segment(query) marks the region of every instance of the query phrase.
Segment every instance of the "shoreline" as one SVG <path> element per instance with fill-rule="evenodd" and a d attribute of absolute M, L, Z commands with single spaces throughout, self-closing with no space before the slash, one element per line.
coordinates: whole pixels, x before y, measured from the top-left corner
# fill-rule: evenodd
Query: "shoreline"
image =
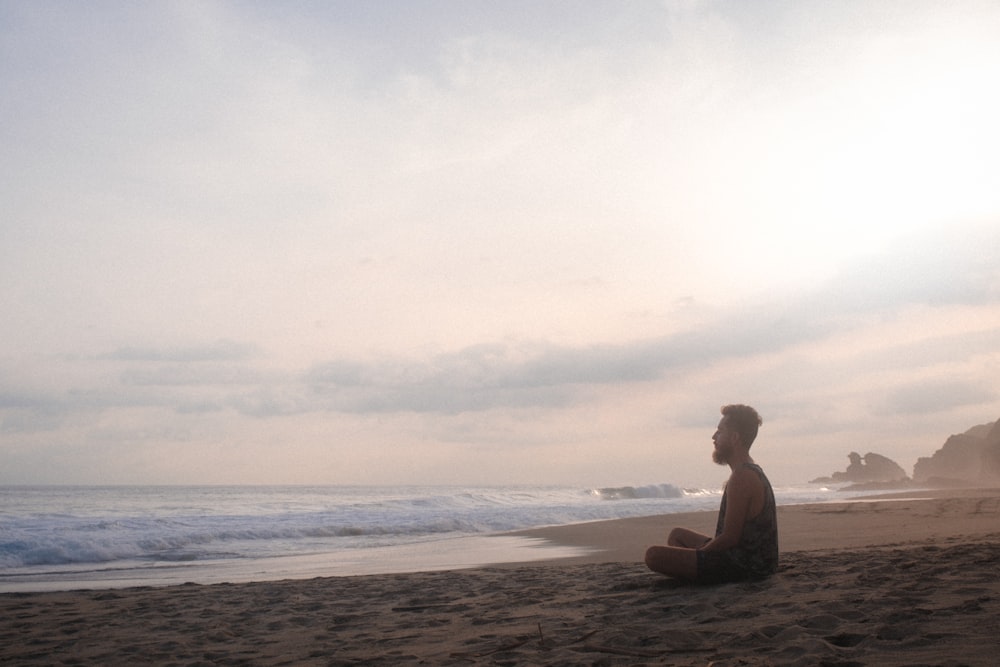
<path fill-rule="evenodd" d="M 918 490 L 876 494 L 830 502 L 778 506 L 779 544 L 782 553 L 792 552 L 902 545 L 910 543 L 952 539 L 965 535 L 1000 534 L 1000 488 L 979 488 Z M 590 549 L 590 553 L 551 559 L 554 563 L 641 562 L 647 546 L 664 543 L 669 530 L 675 526 L 684 526 L 706 534 L 714 534 L 717 510 L 693 512 L 609 520 L 530 529 L 508 533 L 519 536 L 545 539 L 553 544 Z M 949 505 L 942 509 L 941 501 Z"/>
<path fill-rule="evenodd" d="M 614 665 L 661 664 L 705 667 L 846 664 L 910 665 L 925 664 L 993 665 L 1000 626 L 1000 490 L 991 489 L 908 498 L 863 498 L 834 503 L 778 507 L 784 546 L 778 573 L 763 581 L 698 587 L 650 573 L 639 560 L 654 528 L 662 535 L 676 519 L 689 519 L 694 529 L 714 521 L 714 511 L 598 522 L 523 531 L 563 545 L 604 549 L 584 556 L 454 570 L 197 585 L 0 594 L 0 662 L 24 665 L 76 664 L 319 665 L 402 665 L 589 664 Z"/>
<path fill-rule="evenodd" d="M 219 562 L 168 562 L 64 571 L 57 568 L 23 573 L 0 575 L 0 594 L 66 591 L 86 589 L 117 590 L 143 586 L 167 587 L 188 584 L 242 583 L 472 569 L 485 567 L 512 568 L 528 565 L 560 565 L 610 562 L 641 563 L 647 546 L 664 542 L 671 527 L 685 526 L 707 534 L 714 532 L 717 509 L 590 521 L 489 534 L 451 537 L 370 549 L 295 555 L 265 559 L 235 559 Z M 980 533 L 990 530 L 990 523 L 970 505 L 968 515 L 961 520 L 941 519 L 921 503 L 935 499 L 946 499 L 959 504 L 1000 496 L 1000 488 L 948 488 L 899 491 L 859 496 L 825 502 L 778 505 L 782 552 L 870 546 L 940 538 L 966 533 Z M 896 535 L 902 520 L 921 516 L 917 526 L 907 526 L 908 537 Z M 854 530 L 855 516 L 863 506 L 867 514 L 865 531 Z"/>

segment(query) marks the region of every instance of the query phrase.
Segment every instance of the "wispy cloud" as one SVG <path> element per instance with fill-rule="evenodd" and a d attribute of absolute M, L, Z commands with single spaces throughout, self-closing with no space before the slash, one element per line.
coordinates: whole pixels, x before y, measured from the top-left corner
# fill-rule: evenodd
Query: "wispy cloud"
<path fill-rule="evenodd" d="M 260 353 L 254 345 L 228 340 L 220 340 L 210 344 L 199 346 L 164 348 L 142 347 L 122 347 L 99 357 L 104 359 L 134 362 L 179 362 L 183 363 L 196 362 L 236 361 L 250 359 Z"/>
<path fill-rule="evenodd" d="M 248 460 L 287 445 L 287 480 L 306 479 L 326 456 L 403 479 L 418 456 L 460 476 L 451 460 L 467 448 L 514 476 L 539 467 L 530 456 L 502 458 L 499 448 L 532 442 L 532 455 L 580 445 L 589 454 L 575 465 L 605 471 L 604 441 L 625 442 L 611 459 L 645 475 L 654 460 L 668 469 L 684 457 L 657 444 L 680 442 L 728 399 L 765 403 L 771 435 L 819 455 L 862 432 L 916 435 L 997 407 L 1000 194 L 1000 97 L 986 82 L 1000 79 L 1000 10 L 981 2 L 761 3 L 690 2 L 557 4 L 519 1 L 499 3 L 148 4 L 0 3 L 0 164 L 0 339 L 0 447 L 19 456 L 6 474 L 106 466 L 145 472 L 165 461 L 152 453 L 165 438 L 190 448 L 187 466 L 211 449 L 220 461 L 245 442 Z M 546 470 L 563 475 L 566 456 L 552 455 Z M 78 463 L 46 465 L 56 455 Z"/>
<path fill-rule="evenodd" d="M 575 347 L 507 343 L 475 346 L 422 361 L 389 360 L 365 363 L 343 359 L 316 365 L 304 378 L 316 393 L 329 397 L 331 408 L 362 411 L 438 411 L 447 413 L 522 405 L 564 405 L 580 395 L 579 387 L 647 382 L 733 360 L 780 352 L 795 346 L 818 342 L 898 314 L 904 308 L 918 306 L 938 307 L 1000 303 L 1000 267 L 990 264 L 988 248 L 1000 247 L 1000 233 L 983 229 L 976 235 L 963 238 L 957 250 L 950 248 L 950 237 L 914 240 L 915 247 L 873 257 L 848 268 L 828 285 L 781 301 L 743 304 L 697 328 L 662 337 L 619 344 Z M 923 341 L 896 352 L 913 364 L 933 363 L 929 346 L 952 357 L 961 350 L 987 350 L 996 342 L 1000 329 L 961 334 L 944 341 Z M 891 341 L 874 355 L 892 354 Z"/>
<path fill-rule="evenodd" d="M 903 387 L 893 390 L 879 409 L 882 415 L 907 415 L 946 412 L 960 406 L 986 406 L 995 402 L 1000 395 L 994 387 L 989 386 L 980 380 L 969 380 L 942 378 Z"/>
<path fill-rule="evenodd" d="M 76 410 L 97 410 L 139 405 L 156 406 L 193 414 L 229 409 L 258 418 L 328 411 L 366 414 L 411 412 L 450 415 L 507 408 L 562 409 L 592 400 L 595 388 L 678 378 L 724 363 L 779 353 L 854 331 L 913 307 L 1000 304 L 999 267 L 990 264 L 988 248 L 1000 247 L 998 231 L 969 229 L 956 250 L 946 237 L 925 238 L 885 255 L 870 258 L 844 270 L 834 281 L 813 291 L 733 307 L 697 326 L 664 336 L 621 343 L 575 346 L 523 341 L 487 342 L 429 356 L 344 357 L 315 364 L 304 371 L 267 369 L 260 363 L 265 354 L 255 343 L 221 340 L 202 345 L 168 347 L 126 346 L 78 363 L 109 366 L 91 378 L 113 378 L 109 383 L 73 385 L 63 392 L 19 392 L 11 387 L 0 398 L 5 408 L 22 410 L 17 422 L 23 426 L 31 422 L 24 411 L 36 413 L 40 425 L 52 426 L 54 413 Z M 854 364 L 887 370 L 955 362 L 992 351 L 1000 340 L 1000 326 L 895 345 L 889 340 Z M 939 382 L 896 391 L 886 399 L 885 410 L 927 410 L 918 397 L 938 398 L 942 410 L 958 401 L 989 401 L 994 395 L 980 385 L 946 391 Z"/>

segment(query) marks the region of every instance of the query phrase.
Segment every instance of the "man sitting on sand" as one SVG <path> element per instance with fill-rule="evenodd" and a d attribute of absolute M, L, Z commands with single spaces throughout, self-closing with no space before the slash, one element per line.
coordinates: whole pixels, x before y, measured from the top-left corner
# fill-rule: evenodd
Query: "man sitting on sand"
<path fill-rule="evenodd" d="M 645 562 L 652 571 L 701 583 L 716 583 L 763 578 L 776 572 L 778 561 L 778 542 L 775 498 L 769 482 L 761 468 L 755 464 L 749 454 L 749 449 L 756 437 L 762 419 L 753 407 L 742 405 L 726 405 L 721 410 L 723 416 L 713 437 L 714 446 L 713 460 L 720 465 L 729 465 L 732 471 L 724 491 L 714 538 L 685 528 L 674 528 L 668 536 L 667 546 L 652 546 L 646 551 Z"/>

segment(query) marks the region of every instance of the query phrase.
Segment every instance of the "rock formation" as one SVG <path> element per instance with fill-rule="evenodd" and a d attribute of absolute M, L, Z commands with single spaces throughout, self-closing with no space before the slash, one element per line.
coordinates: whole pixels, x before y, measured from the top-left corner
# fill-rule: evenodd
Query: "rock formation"
<path fill-rule="evenodd" d="M 843 482 L 858 483 L 881 482 L 895 482 L 904 481 L 909 479 L 903 468 L 887 457 L 870 452 L 863 456 L 855 452 L 851 452 L 848 457 L 850 462 L 845 472 L 835 472 L 829 477 L 811 480 L 815 483 Z"/>
<path fill-rule="evenodd" d="M 987 435 L 982 457 L 984 477 L 990 480 L 1000 480 L 1000 420 L 997 420 Z"/>
<path fill-rule="evenodd" d="M 964 433 L 950 436 L 941 448 L 930 457 L 920 457 L 914 467 L 913 480 L 919 483 L 970 483 L 993 482 L 1000 480 L 1000 419 L 996 422 L 977 426 Z"/>

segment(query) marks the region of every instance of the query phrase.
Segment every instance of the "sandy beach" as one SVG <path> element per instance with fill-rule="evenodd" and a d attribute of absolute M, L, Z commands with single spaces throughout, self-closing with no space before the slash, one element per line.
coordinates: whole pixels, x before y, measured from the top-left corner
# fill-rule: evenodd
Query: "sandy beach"
<path fill-rule="evenodd" d="M 766 581 L 705 587 L 683 584 L 648 572 L 641 563 L 644 550 L 679 523 L 708 533 L 714 522 L 714 512 L 631 519 L 548 528 L 519 534 L 592 549 L 587 555 L 527 564 L 502 564 L 463 570 L 248 583 L 0 595 L 0 661 L 6 664 L 319 665 L 843 665 L 995 665 L 1000 625 L 1000 488 L 875 497 L 832 504 L 780 507 L 782 563 L 778 574 Z"/>

